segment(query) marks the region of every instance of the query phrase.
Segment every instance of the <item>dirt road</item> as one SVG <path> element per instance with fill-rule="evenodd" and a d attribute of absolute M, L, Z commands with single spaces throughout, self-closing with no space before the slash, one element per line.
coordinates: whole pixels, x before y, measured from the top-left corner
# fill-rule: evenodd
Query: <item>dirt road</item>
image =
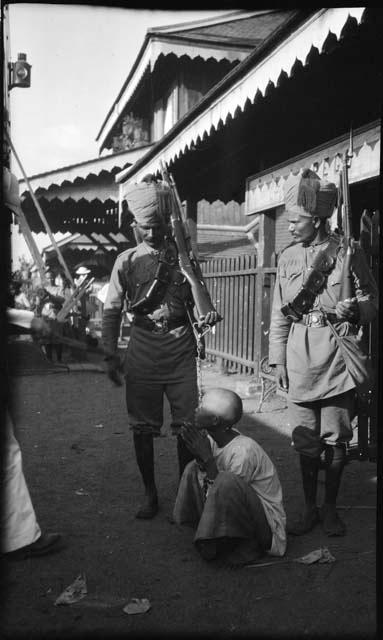
<path fill-rule="evenodd" d="M 129 634 L 168 635 L 202 634 L 304 637 L 374 637 L 376 616 L 375 577 L 376 468 L 373 463 L 352 461 L 346 468 L 339 502 L 349 533 L 343 538 L 328 538 L 319 527 L 305 537 L 289 539 L 287 555 L 283 560 L 267 558 L 274 565 L 235 570 L 206 563 L 199 558 L 192 545 L 193 531 L 189 528 L 180 528 L 169 522 L 178 482 L 175 443 L 169 433 L 167 416 L 163 436 L 155 441 L 156 468 L 161 510 L 153 521 L 138 521 L 133 517 L 143 491 L 134 459 L 131 434 L 127 429 L 123 390 L 112 386 L 101 372 L 47 374 L 15 377 L 14 415 L 23 452 L 25 473 L 42 529 L 63 531 L 67 547 L 60 553 L 42 558 L 17 562 L 1 561 L 6 580 L 3 595 L 2 637 L 70 638 L 84 635 L 110 637 Z M 298 511 L 302 499 L 296 455 L 290 445 L 287 416 L 279 398 L 267 403 L 262 414 L 255 414 L 255 398 L 246 398 L 244 402 L 246 414 L 240 425 L 242 432 L 258 440 L 276 464 L 284 491 L 287 518 Z M 54 607 L 55 598 L 81 573 L 86 575 L 89 596 L 76 605 Z M 224 376 L 211 368 L 205 368 L 204 385 L 244 389 L 247 382 L 235 376 Z M 336 559 L 335 563 L 304 565 L 293 561 L 299 557 L 321 547 L 328 547 Z M 133 597 L 149 599 L 152 609 L 141 615 L 128 615 L 121 609 Z"/>

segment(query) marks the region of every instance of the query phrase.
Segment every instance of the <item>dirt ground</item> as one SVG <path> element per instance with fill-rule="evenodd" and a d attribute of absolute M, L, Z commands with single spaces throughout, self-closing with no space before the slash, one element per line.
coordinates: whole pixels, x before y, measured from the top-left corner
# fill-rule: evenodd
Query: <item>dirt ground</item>
<path fill-rule="evenodd" d="M 376 464 L 366 461 L 352 461 L 346 467 L 339 502 L 348 531 L 344 538 L 328 538 L 319 526 L 306 536 L 288 539 L 287 555 L 282 559 L 267 557 L 263 562 L 271 565 L 236 570 L 204 562 L 193 549 L 193 529 L 178 527 L 169 521 L 176 493 L 178 478 L 175 441 L 169 433 L 169 417 L 166 409 L 163 436 L 155 440 L 156 471 L 161 510 L 153 521 L 138 521 L 133 516 L 142 496 L 142 487 L 134 457 L 131 432 L 127 429 L 124 390 L 112 385 L 101 371 L 68 371 L 58 373 L 41 372 L 14 377 L 14 417 L 23 453 L 25 473 L 42 530 L 60 530 L 65 538 L 65 549 L 54 555 L 14 562 L 2 559 L 3 581 L 1 638 L 49 638 L 202 635 L 269 637 L 340 637 L 373 638 L 376 632 L 375 549 L 376 543 Z M 261 413 L 255 413 L 258 397 L 247 395 L 249 379 L 238 375 L 223 375 L 211 365 L 204 367 L 204 385 L 233 388 L 243 396 L 245 413 L 240 425 L 243 433 L 257 439 L 273 460 L 278 470 L 284 493 L 285 506 L 288 519 L 298 512 L 302 498 L 297 457 L 290 445 L 287 413 L 280 398 L 275 397 L 265 404 Z M 54 606 L 55 599 L 80 574 L 86 575 L 88 596 L 74 606 Z M 336 559 L 332 564 L 299 564 L 293 560 L 321 547 L 327 547 Z M 152 606 L 147 613 L 128 616 L 122 608 L 132 598 L 147 598 Z M 319 489 L 323 493 L 323 478 Z"/>

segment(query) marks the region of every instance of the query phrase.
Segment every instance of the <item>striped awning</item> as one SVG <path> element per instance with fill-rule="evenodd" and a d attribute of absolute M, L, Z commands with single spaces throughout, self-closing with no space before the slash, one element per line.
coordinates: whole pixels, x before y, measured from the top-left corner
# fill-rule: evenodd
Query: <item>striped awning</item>
<path fill-rule="evenodd" d="M 254 103 L 255 98 L 260 92 L 264 97 L 268 84 L 272 83 L 276 86 L 282 73 L 290 77 L 293 68 L 298 60 L 305 66 L 312 46 L 322 52 L 327 38 L 331 34 L 339 40 L 343 29 L 350 17 L 356 19 L 359 25 L 366 7 L 321 8 L 274 47 L 271 52 L 256 60 L 250 70 L 243 71 L 246 60 L 237 66 L 232 75 L 232 82 L 222 90 L 212 89 L 185 119 L 185 126 L 176 125 L 146 154 L 134 165 L 116 175 L 116 181 L 120 183 L 120 202 L 125 198 L 126 182 L 139 182 L 146 173 L 156 173 L 159 169 L 159 162 L 163 161 L 168 164 L 188 151 L 192 146 L 218 128 L 221 123 L 225 124 L 228 118 L 235 118 L 244 108 L 247 101 Z M 193 111 L 197 114 L 193 119 Z"/>
<path fill-rule="evenodd" d="M 99 233 L 90 233 L 87 235 L 79 233 L 70 235 L 56 242 L 60 249 L 69 247 L 73 249 L 97 251 L 96 250 L 100 244 L 107 251 L 116 251 L 119 245 L 128 242 L 128 238 L 120 232 L 115 233 L 110 233 L 109 237 Z M 54 253 L 55 249 L 52 245 L 48 245 L 42 250 L 46 254 Z"/>

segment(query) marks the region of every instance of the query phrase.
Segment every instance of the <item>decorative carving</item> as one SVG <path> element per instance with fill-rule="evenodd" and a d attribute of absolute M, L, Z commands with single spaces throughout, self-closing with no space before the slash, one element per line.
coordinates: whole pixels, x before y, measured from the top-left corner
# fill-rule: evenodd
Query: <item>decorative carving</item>
<path fill-rule="evenodd" d="M 113 136 L 113 151 L 116 152 L 139 147 L 149 142 L 149 126 L 147 120 L 143 118 L 137 117 L 131 113 L 123 118 L 121 128 L 121 134 L 117 136 Z"/>
<path fill-rule="evenodd" d="M 273 171 L 261 177 L 253 176 L 247 179 L 246 205 L 245 209 L 246 215 L 259 212 L 282 205 L 284 201 L 283 192 L 283 185 L 290 173 L 297 174 L 305 167 L 309 167 L 328 180 L 338 185 L 342 154 L 347 146 L 348 140 L 306 155 L 306 158 L 302 158 L 281 168 L 277 172 Z M 349 172 L 349 180 L 351 184 L 379 175 L 380 169 L 380 132 L 375 128 L 361 133 L 355 136 L 354 147 L 354 154 Z"/>

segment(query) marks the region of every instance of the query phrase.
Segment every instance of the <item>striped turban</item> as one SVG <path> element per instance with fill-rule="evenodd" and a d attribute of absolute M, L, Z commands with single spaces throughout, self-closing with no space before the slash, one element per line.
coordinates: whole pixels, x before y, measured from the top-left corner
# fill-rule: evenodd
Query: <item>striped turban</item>
<path fill-rule="evenodd" d="M 138 225 L 149 225 L 161 223 L 167 223 L 171 209 L 171 196 L 169 188 L 162 183 L 149 180 L 136 184 L 128 185 L 125 194 L 129 209 L 133 215 Z"/>
<path fill-rule="evenodd" d="M 309 169 L 304 169 L 302 174 L 294 175 L 289 176 L 284 185 L 284 191 L 285 209 L 289 212 L 308 217 L 315 216 L 321 218 L 326 218 L 332 215 L 337 199 L 337 189 L 335 184 L 326 180 L 322 180 L 317 174 Z"/>

